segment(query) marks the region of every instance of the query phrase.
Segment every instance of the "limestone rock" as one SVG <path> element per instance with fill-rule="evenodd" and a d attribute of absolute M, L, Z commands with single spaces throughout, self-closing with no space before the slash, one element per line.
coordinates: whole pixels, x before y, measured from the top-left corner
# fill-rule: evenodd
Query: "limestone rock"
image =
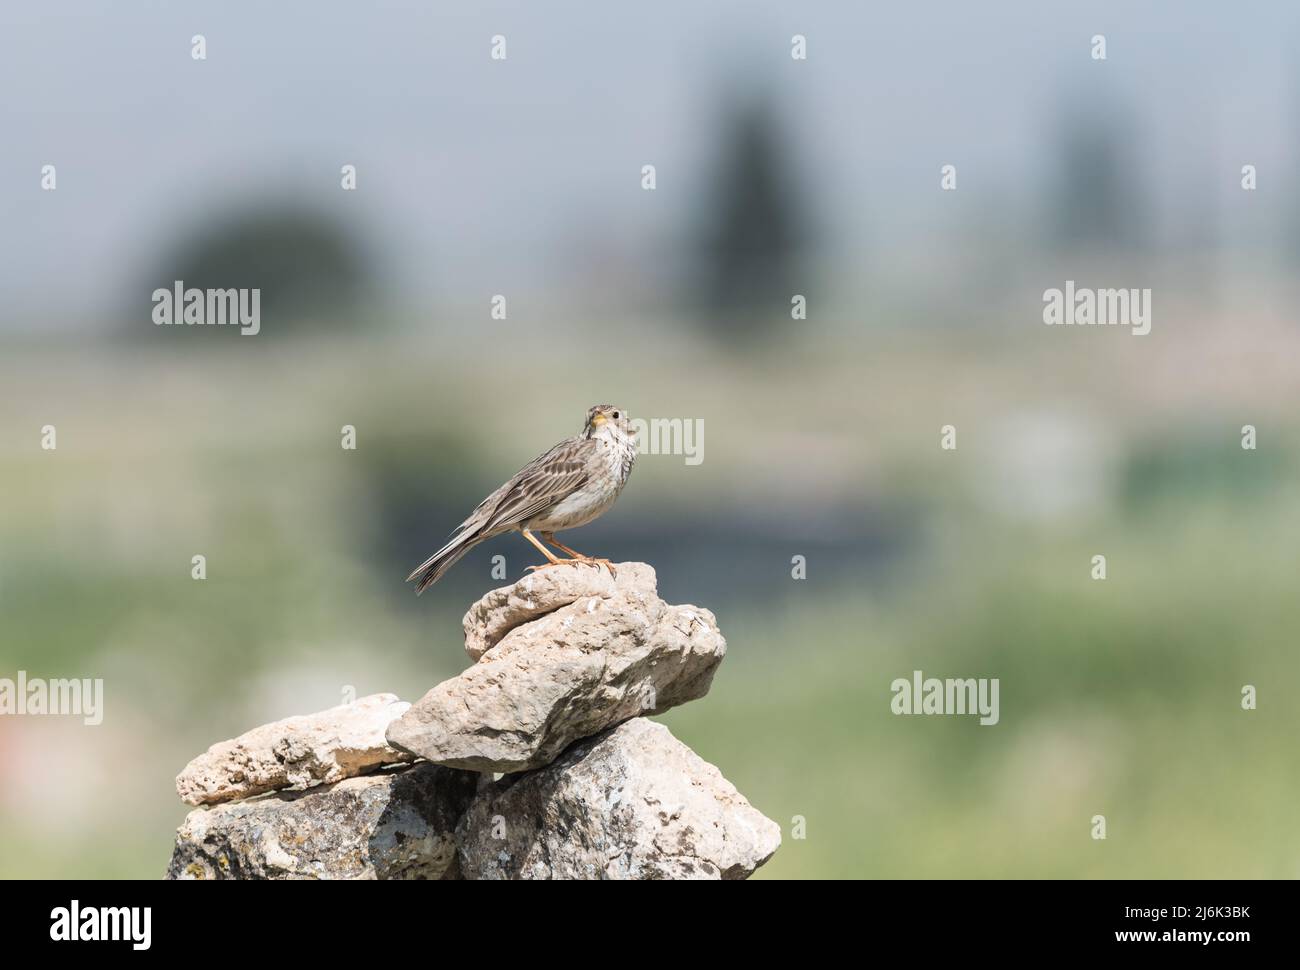
<path fill-rule="evenodd" d="M 547 768 L 506 778 L 485 787 L 471 804 L 458 829 L 461 875 L 467 879 L 745 879 L 770 858 L 780 844 L 780 828 L 751 806 L 719 772 L 676 739 L 665 726 L 639 717 L 577 744 Z"/>
<path fill-rule="evenodd" d="M 639 562 L 616 566 L 622 585 L 605 567 L 573 566 L 551 567 L 527 574 L 518 583 L 491 591 L 470 607 L 463 620 L 466 653 L 475 661 L 519 625 L 582 599 L 594 597 L 609 599 L 620 589 L 656 589 L 656 578 L 652 568 Z"/>
<path fill-rule="evenodd" d="M 413 756 L 388 746 L 384 736 L 387 726 L 410 707 L 392 694 L 380 693 L 314 714 L 292 717 L 256 728 L 238 737 L 212 745 L 207 752 L 192 760 L 176 779 L 176 791 L 184 802 L 191 805 L 212 804 L 248 797 L 275 790 L 305 788 L 312 785 L 336 782 L 391 763 L 410 762 Z"/>
<path fill-rule="evenodd" d="M 467 650 L 480 661 L 459 675 L 436 686 L 387 728 L 388 743 L 438 764 L 479 771 L 514 772 L 546 766 L 573 742 L 639 715 L 654 714 L 705 695 L 727 648 L 712 612 L 693 606 L 670 606 L 657 596 L 654 569 L 642 563 L 618 563 L 616 580 L 605 570 L 579 566 L 550 568 L 485 596 L 465 617 Z"/>
<path fill-rule="evenodd" d="M 477 775 L 420 763 L 408 768 L 391 769 L 298 793 L 283 793 L 191 811 L 179 829 L 167 879 L 440 879 L 457 877 L 454 828 L 478 786 Z"/>

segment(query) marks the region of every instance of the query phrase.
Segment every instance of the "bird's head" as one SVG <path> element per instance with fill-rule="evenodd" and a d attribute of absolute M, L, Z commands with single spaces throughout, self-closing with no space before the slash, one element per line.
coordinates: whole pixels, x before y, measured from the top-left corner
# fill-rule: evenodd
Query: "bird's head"
<path fill-rule="evenodd" d="M 630 439 L 637 434 L 625 409 L 614 405 L 601 404 L 589 408 L 584 432 L 588 438 L 597 435 L 619 437 Z"/>

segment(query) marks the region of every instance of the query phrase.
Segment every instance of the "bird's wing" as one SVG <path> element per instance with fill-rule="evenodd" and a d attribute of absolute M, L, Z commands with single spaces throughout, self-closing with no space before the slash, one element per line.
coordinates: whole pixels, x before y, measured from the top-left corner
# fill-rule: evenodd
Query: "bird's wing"
<path fill-rule="evenodd" d="M 496 497 L 490 509 L 484 508 L 486 520 L 484 531 L 502 531 L 524 522 L 555 505 L 584 484 L 588 480 L 589 454 L 598 444 L 585 437 L 580 436 L 565 440 L 526 466 L 483 504 Z"/>

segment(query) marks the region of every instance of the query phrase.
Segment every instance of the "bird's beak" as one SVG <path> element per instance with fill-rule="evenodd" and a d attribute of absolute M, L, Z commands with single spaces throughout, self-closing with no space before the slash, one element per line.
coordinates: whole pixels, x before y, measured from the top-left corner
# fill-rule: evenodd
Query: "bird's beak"
<path fill-rule="evenodd" d="M 604 424 L 608 419 L 603 413 L 596 413 L 591 420 L 591 424 L 593 428 L 597 428 Z"/>

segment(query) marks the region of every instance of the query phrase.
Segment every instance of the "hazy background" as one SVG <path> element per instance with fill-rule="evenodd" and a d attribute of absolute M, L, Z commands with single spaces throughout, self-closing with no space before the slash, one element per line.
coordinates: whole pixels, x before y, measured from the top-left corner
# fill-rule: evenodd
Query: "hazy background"
<path fill-rule="evenodd" d="M 270 720 L 339 704 L 344 686 L 412 699 L 465 666 L 459 619 L 504 553 L 512 582 L 537 556 L 515 536 L 487 543 L 418 601 L 401 580 L 490 489 L 608 400 L 639 416 L 703 420 L 704 463 L 645 454 L 614 512 L 570 538 L 583 551 L 653 563 L 665 598 L 713 608 L 730 646 L 709 697 L 662 718 L 784 830 L 785 844 L 759 876 L 1297 876 L 1300 404 L 1300 10 L 1276 3 L 1040 4 L 671 3 L 651 5 L 143 3 L 5 4 L 0 31 L 0 677 L 104 677 L 107 717 L 94 729 L 73 718 L 0 717 L 0 876 L 161 876 L 184 811 L 172 778 L 206 745 Z M 262 333 L 153 325 L 150 293 L 174 282 L 263 289 Z M 934 677 L 1000 677 L 1001 723 L 891 715 L 889 683 L 917 668 Z M 1153 288 L 1153 330 L 1044 327 L 1041 293 L 1069 279 L 1083 286 Z M 958 450 L 939 450 L 943 424 L 958 426 Z M 1090 579 L 1091 556 L 1108 556 L 1109 580 Z M 1241 685 L 1258 687 L 1259 710 L 1240 709 Z M 1240 449 L 1241 425 L 1258 427 L 1258 451 Z M 1108 817 L 1108 841 L 1088 837 L 1093 814 Z M 957 166 L 957 191 L 939 191 L 943 164 Z M 357 165 L 357 191 L 340 189 L 341 165 Z M 1258 191 L 1241 190 L 1242 165 L 1258 166 Z M 508 60 L 488 58 L 493 34 L 507 37 Z M 58 427 L 58 451 L 40 450 L 44 424 Z M 808 319 L 790 319 L 793 293 L 808 297 Z M 794 33 L 808 37 L 808 60 L 790 59 Z M 492 295 L 507 296 L 508 320 L 490 319 Z M 357 451 L 339 448 L 342 425 L 357 427 Z M 193 555 L 207 556 L 208 580 L 189 578 Z M 44 164 L 57 166 L 57 190 L 41 191 Z M 657 190 L 641 189 L 643 164 L 657 166 Z M 192 35 L 206 36 L 207 60 L 191 60 Z M 1096 33 L 1107 36 L 1107 61 L 1090 58 Z M 807 556 L 807 580 L 790 578 L 794 555 Z"/>

